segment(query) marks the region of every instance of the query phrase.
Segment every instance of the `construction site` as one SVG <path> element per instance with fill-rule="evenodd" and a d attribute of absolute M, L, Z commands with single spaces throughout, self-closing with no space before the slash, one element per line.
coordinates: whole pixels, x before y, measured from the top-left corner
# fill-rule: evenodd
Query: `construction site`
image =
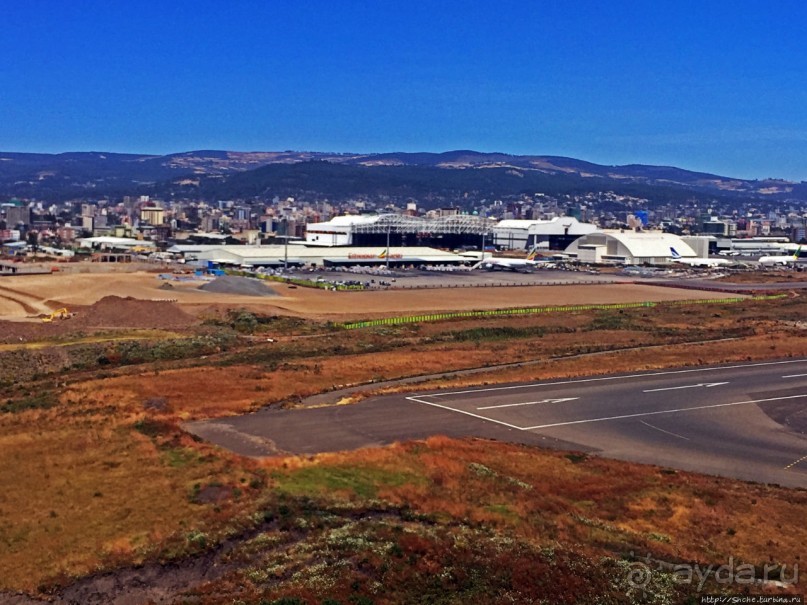
<path fill-rule="evenodd" d="M 591 275 L 586 273 L 552 271 L 530 274 L 508 273 L 476 273 L 450 274 L 405 272 L 393 277 L 385 275 L 383 280 L 396 279 L 389 286 L 361 291 L 335 291 L 326 288 L 297 286 L 282 277 L 268 281 L 254 278 L 222 279 L 222 275 L 197 275 L 192 272 L 174 274 L 154 270 L 130 272 L 69 273 L 64 272 L 35 275 L 21 275 L 0 281 L 0 319 L 7 321 L 37 321 L 63 308 L 75 311 L 109 296 L 150 301 L 172 301 L 185 312 L 197 315 L 214 308 L 242 306 L 267 312 L 322 318 L 377 316 L 382 314 L 459 309 L 486 309 L 538 305 L 573 304 L 583 302 L 625 302 L 691 299 L 704 296 L 696 290 L 673 289 L 619 276 Z M 325 275 L 329 280 L 340 274 L 307 274 L 300 274 L 318 286 L 315 275 Z M 357 277 L 363 282 L 378 278 L 365 275 Z"/>

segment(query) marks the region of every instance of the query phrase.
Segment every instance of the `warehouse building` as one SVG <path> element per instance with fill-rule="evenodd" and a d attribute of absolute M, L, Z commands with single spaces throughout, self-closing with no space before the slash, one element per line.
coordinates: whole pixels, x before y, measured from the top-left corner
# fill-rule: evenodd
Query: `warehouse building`
<path fill-rule="evenodd" d="M 293 244 L 288 246 L 281 245 L 259 246 L 174 246 L 167 251 L 179 255 L 189 262 L 200 261 L 222 265 L 245 267 L 317 266 L 324 267 L 349 266 L 361 266 L 460 265 L 475 262 L 478 256 L 473 254 L 463 255 L 427 247 L 313 247 Z"/>
<path fill-rule="evenodd" d="M 638 231 L 605 230 L 588 234 L 578 239 L 566 248 L 565 253 L 581 262 L 596 264 L 618 264 L 631 265 L 642 264 L 665 265 L 672 263 L 673 249 L 683 258 L 694 258 L 698 256 L 692 248 L 680 237 L 676 235 L 657 231 Z"/>

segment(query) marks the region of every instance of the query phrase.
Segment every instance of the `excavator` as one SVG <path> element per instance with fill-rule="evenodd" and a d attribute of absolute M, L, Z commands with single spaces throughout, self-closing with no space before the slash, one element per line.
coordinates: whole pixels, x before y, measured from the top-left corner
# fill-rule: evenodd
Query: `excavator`
<path fill-rule="evenodd" d="M 72 315 L 67 308 L 62 308 L 54 311 L 48 315 L 41 318 L 42 323 L 51 323 L 55 319 L 67 319 L 73 316 Z"/>

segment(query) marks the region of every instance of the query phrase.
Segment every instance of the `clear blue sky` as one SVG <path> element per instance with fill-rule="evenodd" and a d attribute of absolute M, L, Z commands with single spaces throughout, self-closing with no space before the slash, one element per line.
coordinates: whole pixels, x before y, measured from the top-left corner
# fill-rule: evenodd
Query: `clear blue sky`
<path fill-rule="evenodd" d="M 741 177 L 807 179 L 807 4 L 802 1 L 647 0 L 642 2 L 563 0 L 478 1 L 222 0 L 3 0 L 0 15 L 0 150 L 53 152 L 80 150 L 162 153 L 199 149 L 356 151 L 440 151 L 462 148 L 513 153 L 565 155 L 607 164 L 646 163 L 671 165 Z"/>

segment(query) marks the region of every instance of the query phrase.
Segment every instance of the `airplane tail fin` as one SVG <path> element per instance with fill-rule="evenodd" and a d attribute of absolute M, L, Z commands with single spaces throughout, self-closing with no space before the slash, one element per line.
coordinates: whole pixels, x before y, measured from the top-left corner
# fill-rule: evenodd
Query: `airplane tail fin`
<path fill-rule="evenodd" d="M 676 260 L 681 258 L 680 252 L 679 254 L 674 247 L 670 247 L 671 257 Z"/>
<path fill-rule="evenodd" d="M 795 251 L 793 255 L 793 259 L 797 262 L 800 257 L 802 246 L 800 245 Z"/>

